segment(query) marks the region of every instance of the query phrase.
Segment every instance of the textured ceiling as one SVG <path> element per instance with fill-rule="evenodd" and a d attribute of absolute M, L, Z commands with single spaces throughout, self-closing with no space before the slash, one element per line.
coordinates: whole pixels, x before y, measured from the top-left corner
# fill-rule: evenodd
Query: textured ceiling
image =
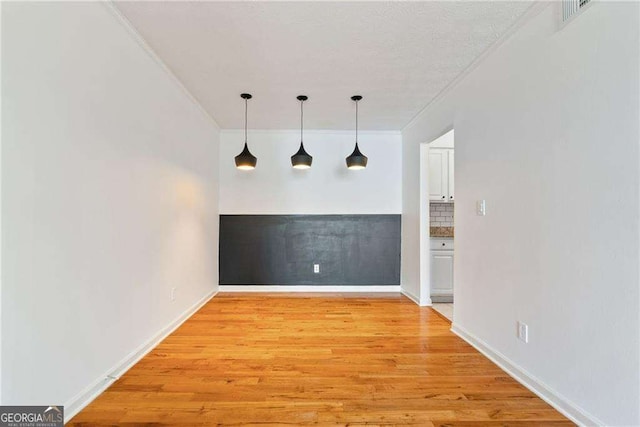
<path fill-rule="evenodd" d="M 305 127 L 311 129 L 350 129 L 354 126 L 352 94 L 361 94 L 364 98 L 360 104 L 360 128 L 370 130 L 400 130 L 444 88 L 506 31 L 532 3 L 526 1 L 506 2 L 117 2 L 116 6 L 133 25 L 153 49 L 223 129 L 243 128 L 243 100 L 238 96 L 242 91 L 254 94 L 249 106 L 250 129 L 291 129 L 299 126 L 299 106 L 296 96 L 305 93 L 310 98 L 305 104 Z"/>

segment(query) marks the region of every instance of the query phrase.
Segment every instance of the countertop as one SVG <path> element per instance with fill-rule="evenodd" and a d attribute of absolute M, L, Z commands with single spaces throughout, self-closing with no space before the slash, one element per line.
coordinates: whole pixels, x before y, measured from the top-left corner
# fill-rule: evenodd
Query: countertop
<path fill-rule="evenodd" d="M 455 237 L 454 236 L 454 227 L 430 227 L 430 237 L 451 238 Z"/>

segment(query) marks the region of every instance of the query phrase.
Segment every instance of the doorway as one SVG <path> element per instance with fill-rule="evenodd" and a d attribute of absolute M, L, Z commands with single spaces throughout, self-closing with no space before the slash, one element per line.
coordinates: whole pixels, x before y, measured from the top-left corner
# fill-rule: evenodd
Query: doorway
<path fill-rule="evenodd" d="M 421 218 L 423 236 L 421 240 L 423 248 L 420 262 L 424 264 L 421 270 L 424 275 L 422 282 L 427 285 L 420 291 L 428 293 L 433 308 L 449 320 L 453 322 L 454 300 L 454 272 L 455 244 L 454 240 L 455 232 L 454 224 L 455 210 L 455 131 L 451 129 L 436 139 L 423 145 L 421 160 L 421 179 L 425 189 L 421 193 L 421 205 L 424 209 Z"/>

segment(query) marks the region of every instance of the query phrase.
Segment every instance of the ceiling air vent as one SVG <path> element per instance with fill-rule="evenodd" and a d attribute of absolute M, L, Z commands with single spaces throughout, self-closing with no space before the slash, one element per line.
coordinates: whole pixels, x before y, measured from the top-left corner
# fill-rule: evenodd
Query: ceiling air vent
<path fill-rule="evenodd" d="M 593 0 L 562 0 L 562 21 L 567 22 L 571 18 L 576 15 Z"/>

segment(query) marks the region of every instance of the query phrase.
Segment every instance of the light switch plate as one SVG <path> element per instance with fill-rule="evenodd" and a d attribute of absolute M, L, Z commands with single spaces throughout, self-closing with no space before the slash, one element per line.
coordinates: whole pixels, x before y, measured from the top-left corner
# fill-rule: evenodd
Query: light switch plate
<path fill-rule="evenodd" d="M 484 200 L 478 200 L 476 204 L 476 212 L 478 216 L 485 216 L 486 214 L 486 201 Z"/>

